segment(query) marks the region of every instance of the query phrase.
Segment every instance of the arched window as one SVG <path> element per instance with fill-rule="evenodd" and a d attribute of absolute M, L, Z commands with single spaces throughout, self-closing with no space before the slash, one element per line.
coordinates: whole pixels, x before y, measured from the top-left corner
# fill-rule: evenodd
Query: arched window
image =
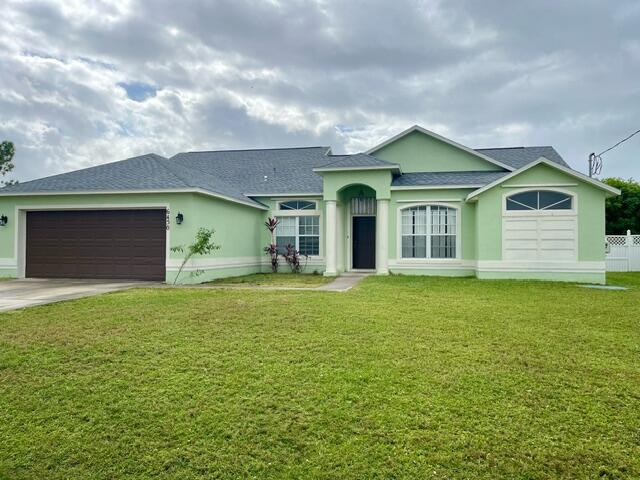
<path fill-rule="evenodd" d="M 517 193 L 506 198 L 506 210 L 512 211 L 551 210 L 571 210 L 573 205 L 573 196 L 562 192 L 547 190 L 534 190 Z"/>
<path fill-rule="evenodd" d="M 457 258 L 457 209 L 439 205 L 420 205 L 401 210 L 402 246 L 402 258 L 447 259 Z"/>
<path fill-rule="evenodd" d="M 290 201 L 286 201 L 280 202 L 279 207 L 280 210 L 316 210 L 316 201 L 298 200 L 292 200 Z"/>

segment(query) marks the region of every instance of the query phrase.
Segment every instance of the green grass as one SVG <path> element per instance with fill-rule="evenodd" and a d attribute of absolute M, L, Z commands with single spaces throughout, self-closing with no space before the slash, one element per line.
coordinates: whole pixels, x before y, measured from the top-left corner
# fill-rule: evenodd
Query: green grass
<path fill-rule="evenodd" d="M 0 314 L 0 478 L 183 478 L 420 478 L 511 479 L 640 478 L 640 294 L 637 275 L 614 277 L 634 287 L 627 291 L 592 290 L 569 284 L 396 276 L 386 278 L 370 277 L 348 293 L 287 291 L 176 289 L 134 290 L 48 306 Z"/>
<path fill-rule="evenodd" d="M 608 272 L 607 275 L 607 284 L 610 285 L 625 286 L 631 288 L 640 288 L 640 272 Z"/>
<path fill-rule="evenodd" d="M 270 273 L 262 274 L 263 273 L 219 279 L 209 283 L 211 284 L 228 285 L 236 285 L 240 284 L 250 286 L 298 287 L 315 287 L 323 285 L 334 280 L 333 278 L 320 275 L 310 274 L 302 274 L 282 273 L 274 274 Z"/>

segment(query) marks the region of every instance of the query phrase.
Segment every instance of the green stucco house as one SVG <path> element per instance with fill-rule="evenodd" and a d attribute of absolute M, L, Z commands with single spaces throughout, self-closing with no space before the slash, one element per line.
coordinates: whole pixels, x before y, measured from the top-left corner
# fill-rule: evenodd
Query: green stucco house
<path fill-rule="evenodd" d="M 605 199 L 620 192 L 570 168 L 552 147 L 471 149 L 416 125 L 364 153 L 334 156 L 329 147 L 321 147 L 180 153 L 169 159 L 153 154 L 0 188 L 0 276 L 21 277 L 116 278 L 173 281 L 182 259 L 170 251 L 173 246 L 190 243 L 199 227 L 216 228 L 215 241 L 222 247 L 209 257 L 196 257 L 185 270 L 205 272 L 198 276 L 183 275 L 185 283 L 270 270 L 269 259 L 263 252 L 271 237 L 264 224 L 269 217 L 279 217 L 276 239 L 281 251 L 290 243 L 306 256 L 306 271 L 333 275 L 353 271 L 370 271 L 379 274 L 474 276 L 485 279 L 505 278 L 544 279 L 599 283 L 605 282 Z"/>

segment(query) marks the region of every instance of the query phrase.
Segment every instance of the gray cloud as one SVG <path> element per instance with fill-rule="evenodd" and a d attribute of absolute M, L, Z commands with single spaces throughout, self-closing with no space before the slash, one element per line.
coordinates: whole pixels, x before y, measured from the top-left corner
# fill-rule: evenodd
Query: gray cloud
<path fill-rule="evenodd" d="M 569 163 L 584 172 L 588 153 L 606 148 L 640 126 L 640 8 L 635 1 L 504 2 L 496 0 L 447 2 L 435 0 L 411 1 L 292 1 L 222 0 L 215 2 L 154 0 L 108 1 L 7 1 L 5 26 L 0 32 L 0 138 L 15 141 L 17 149 L 15 175 L 20 181 L 151 151 L 167 155 L 185 150 L 313 145 L 332 145 L 335 152 L 362 150 L 416 122 L 472 147 L 554 144 Z M 635 139 L 605 156 L 605 175 L 640 177 L 640 140 Z"/>

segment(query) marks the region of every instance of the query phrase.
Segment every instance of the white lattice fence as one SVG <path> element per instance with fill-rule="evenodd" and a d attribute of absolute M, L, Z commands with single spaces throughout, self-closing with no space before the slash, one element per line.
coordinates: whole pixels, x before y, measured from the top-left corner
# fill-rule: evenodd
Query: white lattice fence
<path fill-rule="evenodd" d="M 619 271 L 623 272 L 634 271 L 640 271 L 640 235 L 631 235 L 631 231 L 627 231 L 627 235 L 610 235 L 606 236 L 606 267 L 607 271 Z"/>

